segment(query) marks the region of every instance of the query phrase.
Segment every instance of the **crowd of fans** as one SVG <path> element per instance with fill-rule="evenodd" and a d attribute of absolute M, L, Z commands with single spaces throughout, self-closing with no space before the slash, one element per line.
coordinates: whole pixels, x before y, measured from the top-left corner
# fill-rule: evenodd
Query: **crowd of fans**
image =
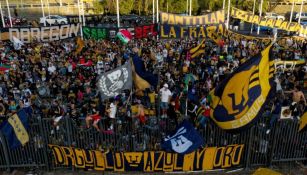
<path fill-rule="evenodd" d="M 175 127 L 187 114 L 197 129 L 205 128 L 210 121 L 209 92 L 242 63 L 265 48 L 264 43 L 254 40 L 235 40 L 225 38 L 223 42 L 216 44 L 210 40 L 206 41 L 204 54 L 192 59 L 187 51 L 191 48 L 196 46 L 200 41 L 194 40 L 158 40 L 154 37 L 146 39 L 133 40 L 125 46 L 116 40 L 112 41 L 99 41 L 89 40 L 85 41 L 85 46 L 80 53 L 76 52 L 76 44 L 75 39 L 46 43 L 37 43 L 27 44 L 19 50 L 14 50 L 12 43 L 8 42 L 1 43 L 0 54 L 1 67 L 5 65 L 11 67 L 2 71 L 0 75 L 0 123 L 24 107 L 30 117 L 52 118 L 53 133 L 59 129 L 59 124 L 64 116 L 73 119 L 78 127 L 85 129 L 93 127 L 99 132 L 112 134 L 116 125 L 132 121 L 132 130 L 141 126 L 152 127 L 164 124 L 151 122 L 156 119 L 169 120 Z M 96 84 L 98 76 L 123 64 L 129 60 L 133 54 L 139 54 L 144 61 L 147 70 L 159 76 L 159 86 L 150 88 L 141 93 L 133 89 L 123 91 L 121 95 L 101 102 Z M 305 109 L 306 102 L 303 91 L 307 65 L 303 64 L 289 70 L 277 69 L 275 78 L 277 95 L 267 109 L 268 115 L 272 116 L 269 121 L 267 134 L 272 125 L 279 119 L 282 106 L 289 106 L 293 116 L 298 119 Z M 274 44 L 273 48 L 275 59 L 284 60 L 305 60 L 307 55 L 307 41 L 298 41 L 288 38 L 283 45 Z"/>

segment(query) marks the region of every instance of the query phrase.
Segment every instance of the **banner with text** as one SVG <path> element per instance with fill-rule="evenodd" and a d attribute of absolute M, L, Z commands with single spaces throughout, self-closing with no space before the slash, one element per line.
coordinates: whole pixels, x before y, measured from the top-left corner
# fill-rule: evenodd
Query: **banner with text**
<path fill-rule="evenodd" d="M 213 32 L 217 32 L 219 31 L 223 33 L 224 33 L 225 29 L 225 25 L 221 24 L 217 25 L 203 26 L 190 26 L 192 27 L 187 26 L 173 25 L 164 24 L 160 26 L 160 37 L 163 39 L 182 38 L 204 38 L 211 37 L 208 35 L 212 35 Z"/>
<path fill-rule="evenodd" d="M 160 12 L 160 18 L 161 24 L 180 25 L 192 26 L 199 25 L 207 25 L 223 23 L 225 22 L 225 17 L 224 10 L 220 10 L 206 15 L 198 16 L 185 16 L 168 13 L 162 12 Z"/>
<path fill-rule="evenodd" d="M 159 151 L 131 152 L 106 152 L 106 153 L 96 150 L 88 150 L 76 148 L 53 145 L 49 145 L 49 147 L 53 153 L 55 162 L 57 165 L 72 166 L 79 168 L 83 168 L 92 169 L 100 171 L 114 171 L 118 172 L 131 171 L 154 172 L 161 171 L 165 172 L 182 171 L 202 171 L 206 170 L 230 168 L 240 165 L 244 144 L 238 144 L 221 147 L 209 147 L 192 152 L 188 154 L 182 154 Z"/>
<path fill-rule="evenodd" d="M 287 31 L 294 32 L 298 32 L 303 36 L 307 35 L 307 28 L 304 28 L 303 26 L 296 22 L 283 21 L 282 19 L 274 19 L 261 17 L 257 15 L 254 15 L 250 12 L 248 12 L 232 7 L 231 11 L 231 15 L 234 19 L 235 18 L 242 20 L 246 22 L 253 23 L 258 25 L 263 26 L 274 28 L 276 28 Z"/>
<path fill-rule="evenodd" d="M 244 40 L 248 41 L 251 40 L 255 41 L 262 42 L 266 45 L 270 44 L 273 40 L 275 38 L 269 37 L 260 37 L 251 35 L 247 35 L 239 33 L 229 30 L 227 30 L 225 25 L 223 24 L 202 26 L 194 27 L 174 25 L 169 25 L 165 24 L 160 26 L 160 35 L 161 39 L 184 38 L 209 38 L 216 42 L 218 44 L 219 41 L 223 39 L 234 40 Z M 282 46 L 287 49 L 290 46 L 287 46 L 287 42 L 285 42 L 289 39 L 295 41 L 299 43 L 303 42 L 306 40 L 302 37 L 294 36 L 290 37 L 279 37 L 276 42 L 278 45 Z"/>
<path fill-rule="evenodd" d="M 109 28 L 91 27 L 83 27 L 83 34 L 84 38 L 89 39 L 101 40 L 104 39 L 110 39 L 115 38 L 117 33 L 120 30 L 117 28 Z M 158 33 L 158 25 L 156 24 L 150 24 L 152 25 L 135 26 L 137 27 L 127 28 L 120 28 L 122 29 L 126 29 L 131 32 L 132 36 L 137 39 L 144 38 L 146 38 L 150 36 L 156 36 Z"/>
<path fill-rule="evenodd" d="M 1 39 L 2 41 L 9 40 L 13 41 L 13 36 L 20 40 L 21 42 L 26 43 L 30 43 L 35 40 L 35 41 L 40 42 L 47 42 L 60 40 L 69 38 L 74 37 L 78 35 L 80 30 L 80 24 L 71 24 L 67 25 L 51 26 L 47 27 L 29 28 L 16 28 L 2 29 L 1 34 Z"/>

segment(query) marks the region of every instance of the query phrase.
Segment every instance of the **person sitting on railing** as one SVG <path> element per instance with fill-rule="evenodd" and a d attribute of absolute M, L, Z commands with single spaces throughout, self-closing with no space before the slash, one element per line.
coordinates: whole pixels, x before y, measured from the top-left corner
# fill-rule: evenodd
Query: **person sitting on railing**
<path fill-rule="evenodd" d="M 292 93 L 292 102 L 290 108 L 290 109 L 292 112 L 292 116 L 294 116 L 298 118 L 299 118 L 301 111 L 298 109 L 300 109 L 299 105 L 301 104 L 305 106 L 307 105 L 306 100 L 304 94 L 301 90 L 300 86 L 295 86 L 293 90 L 289 91 L 285 91 L 285 93 Z"/>
<path fill-rule="evenodd" d="M 60 107 L 59 102 L 56 100 L 54 100 L 51 108 L 51 111 L 49 111 L 51 116 L 52 116 L 53 120 L 53 126 L 56 127 L 56 130 L 59 130 L 59 125 L 58 125 L 61 120 L 62 119 L 64 114 L 64 110 Z M 51 133 L 52 135 L 54 132 L 54 130 L 52 130 Z"/>
<path fill-rule="evenodd" d="M 101 119 L 101 116 L 99 115 L 99 111 L 96 110 L 94 106 L 91 111 L 91 114 L 87 116 L 85 120 L 86 120 L 86 127 L 89 128 L 90 128 L 91 121 L 92 122 L 93 122 L 92 124 L 95 129 L 99 132 L 100 132 L 100 127 L 99 129 L 98 123 Z"/>

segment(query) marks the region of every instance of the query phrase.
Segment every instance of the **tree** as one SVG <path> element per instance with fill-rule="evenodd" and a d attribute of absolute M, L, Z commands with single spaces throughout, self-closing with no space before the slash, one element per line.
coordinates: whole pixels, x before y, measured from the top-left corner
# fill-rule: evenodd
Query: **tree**
<path fill-rule="evenodd" d="M 199 0 L 200 6 L 201 6 L 201 10 L 208 10 L 215 11 L 223 8 L 223 0 Z M 231 0 L 231 7 L 235 7 L 240 9 L 248 11 L 252 11 L 253 10 L 253 6 L 254 0 Z M 263 0 L 263 12 L 265 12 L 268 10 L 269 6 L 269 0 Z M 259 12 L 260 0 L 256 0 L 255 14 Z M 225 3 L 225 9 L 227 13 L 228 5 L 228 0 L 226 0 Z"/>
<path fill-rule="evenodd" d="M 187 5 L 187 0 L 159 0 L 159 11 L 167 12 L 167 3 L 168 5 L 168 9 L 169 13 L 186 13 Z M 192 14 L 196 14 L 199 8 L 198 0 L 192 0 Z"/>
<path fill-rule="evenodd" d="M 93 4 L 94 9 L 93 9 L 95 14 L 100 14 L 104 12 L 104 7 L 102 3 L 98 1 L 94 1 Z"/>
<path fill-rule="evenodd" d="M 130 14 L 131 10 L 132 11 L 134 4 L 134 0 L 119 0 L 119 8 L 120 14 Z M 105 10 L 112 14 L 116 14 L 116 0 L 107 0 L 103 1 L 103 4 L 105 8 Z"/>

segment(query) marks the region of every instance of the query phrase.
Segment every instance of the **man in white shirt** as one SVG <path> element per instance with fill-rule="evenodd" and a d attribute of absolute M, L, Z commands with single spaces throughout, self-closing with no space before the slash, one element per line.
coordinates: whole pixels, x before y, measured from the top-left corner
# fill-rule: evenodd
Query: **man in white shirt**
<path fill-rule="evenodd" d="M 162 116 L 160 117 L 165 118 L 167 117 L 167 111 L 170 100 L 171 99 L 172 93 L 168 88 L 168 84 L 164 84 L 163 88 L 160 89 L 161 101 L 160 106 L 162 110 Z"/>
<path fill-rule="evenodd" d="M 49 63 L 49 65 L 48 70 L 49 74 L 53 74 L 56 70 L 56 67 L 51 63 Z"/>
<path fill-rule="evenodd" d="M 117 106 L 119 101 L 117 100 L 115 100 L 111 102 L 109 107 L 108 112 L 110 120 L 110 128 L 109 126 L 108 130 L 113 130 L 113 124 L 115 123 L 115 119 L 117 111 Z"/>
<path fill-rule="evenodd" d="M 109 116 L 111 119 L 115 119 L 117 109 L 117 105 L 116 102 L 112 102 L 111 104 L 110 102 L 109 112 Z"/>

